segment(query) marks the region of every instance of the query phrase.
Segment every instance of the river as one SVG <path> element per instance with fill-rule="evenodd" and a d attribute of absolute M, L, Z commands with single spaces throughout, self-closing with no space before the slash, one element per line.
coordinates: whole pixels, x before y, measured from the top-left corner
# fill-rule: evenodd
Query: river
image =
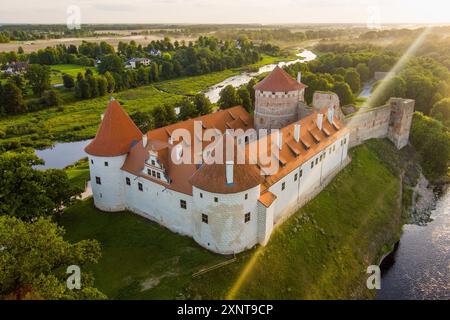
<path fill-rule="evenodd" d="M 311 61 L 318 57 L 312 52 L 308 50 L 304 50 L 297 54 L 298 59 L 290 61 L 285 62 L 281 62 L 274 64 L 265 65 L 259 68 L 258 71 L 252 72 L 245 72 L 239 75 L 234 76 L 227 79 L 213 86 L 203 93 L 210 99 L 211 103 L 217 103 L 219 99 L 220 92 L 225 86 L 230 85 L 238 87 L 249 82 L 253 78 L 265 73 L 272 71 L 277 65 L 281 67 L 294 64 L 299 62 L 303 63 Z"/>
<path fill-rule="evenodd" d="M 381 287 L 377 294 L 377 299 L 383 300 L 392 299 L 412 299 L 416 300 L 431 299 L 450 299 L 450 188 L 447 188 L 443 195 L 439 198 L 431 215 L 432 221 L 424 226 L 412 225 L 408 224 L 403 227 L 403 233 L 396 250 L 383 261 Z"/>

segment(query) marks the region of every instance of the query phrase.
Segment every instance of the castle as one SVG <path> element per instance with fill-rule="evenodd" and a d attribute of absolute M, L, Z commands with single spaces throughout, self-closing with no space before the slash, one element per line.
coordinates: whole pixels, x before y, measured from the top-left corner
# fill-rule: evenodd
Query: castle
<path fill-rule="evenodd" d="M 407 144 L 414 105 L 413 100 L 393 99 L 385 106 L 344 117 L 337 96 L 331 93 L 316 93 L 311 108 L 304 101 L 305 85 L 301 83 L 301 77 L 294 81 L 283 69 L 276 67 L 271 74 L 255 86 L 255 110 L 253 118 L 243 107 L 238 106 L 150 131 L 143 135 L 117 101 L 111 99 L 95 138 L 85 149 L 88 155 L 94 202 L 96 207 L 103 211 L 111 212 L 129 210 L 158 223 L 175 232 L 192 237 L 198 243 L 209 250 L 222 254 L 232 254 L 241 252 L 258 244 L 266 245 L 275 225 L 280 223 L 320 192 L 342 168 L 349 164 L 348 148 L 371 138 L 388 137 L 399 149 Z M 214 149 L 212 140 L 202 138 L 211 129 L 244 150 L 245 159 L 251 158 L 262 145 L 271 146 L 275 152 L 270 157 L 276 164 L 270 172 L 259 160 L 255 162 L 239 162 L 235 154 L 220 163 L 209 161 L 223 145 Z M 181 130 L 193 137 L 193 141 L 186 141 L 177 135 Z M 181 161 L 183 157 L 191 161 Z"/>

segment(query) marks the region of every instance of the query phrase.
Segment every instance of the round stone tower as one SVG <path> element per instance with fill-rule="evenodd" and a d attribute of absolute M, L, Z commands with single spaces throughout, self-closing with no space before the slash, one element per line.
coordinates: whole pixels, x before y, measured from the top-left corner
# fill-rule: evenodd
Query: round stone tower
<path fill-rule="evenodd" d="M 300 73 L 297 81 L 293 78 L 281 68 L 277 66 L 268 76 L 254 87 L 255 91 L 255 107 L 254 122 L 256 130 L 263 129 L 280 129 L 298 120 L 298 116 L 299 102 L 304 102 L 304 97 L 305 85 L 301 83 Z"/>

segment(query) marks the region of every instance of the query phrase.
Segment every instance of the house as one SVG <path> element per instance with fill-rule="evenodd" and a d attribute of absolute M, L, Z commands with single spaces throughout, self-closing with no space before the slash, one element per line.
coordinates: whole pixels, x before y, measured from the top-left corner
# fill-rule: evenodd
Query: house
<path fill-rule="evenodd" d="M 135 69 L 139 67 L 139 66 L 143 66 L 145 67 L 150 65 L 151 61 L 149 58 L 131 58 L 133 59 L 129 59 L 125 64 L 125 67 L 128 68 Z"/>

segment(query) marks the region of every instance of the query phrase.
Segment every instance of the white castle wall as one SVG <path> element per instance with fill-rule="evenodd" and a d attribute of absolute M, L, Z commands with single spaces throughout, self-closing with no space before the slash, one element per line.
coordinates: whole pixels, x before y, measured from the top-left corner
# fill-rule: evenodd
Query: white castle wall
<path fill-rule="evenodd" d="M 341 167 L 347 158 L 349 135 L 347 134 L 332 145 L 308 160 L 269 188 L 270 191 L 277 196 L 274 208 L 274 222 L 278 223 L 283 221 L 307 202 L 311 199 L 310 195 L 318 188 L 322 188 L 324 184 L 329 182 L 328 176 L 335 174 L 337 168 Z M 323 155 L 320 162 L 320 154 L 327 153 L 324 159 Z M 299 179 L 295 181 L 295 174 L 299 174 Z M 282 191 L 282 185 L 285 181 L 285 189 Z M 314 162 L 314 167 L 311 169 L 311 162 Z M 330 153 L 330 149 L 333 150 L 333 145 L 336 148 Z M 302 170 L 302 175 L 300 178 L 300 170 Z"/>
<path fill-rule="evenodd" d="M 238 253 L 250 248 L 258 243 L 258 209 L 257 204 L 260 193 L 260 187 L 258 186 L 247 191 L 231 194 L 221 194 L 206 192 L 193 186 L 193 194 L 194 204 L 192 213 L 193 235 L 194 240 L 206 248 L 212 251 L 223 254 L 229 254 Z M 202 222 L 202 214 L 208 215 L 208 224 Z M 245 214 L 250 212 L 250 221 L 245 223 Z M 216 196 L 219 202 L 213 201 Z M 245 200 L 245 194 L 249 196 Z"/>
<path fill-rule="evenodd" d="M 125 209 L 125 198 L 124 194 L 121 168 L 127 155 L 123 155 L 115 157 L 98 157 L 89 155 L 88 159 L 89 161 L 90 174 L 93 196 L 96 207 L 104 211 L 109 211 L 113 212 L 117 211 L 121 211 Z M 100 178 L 102 184 L 96 184 L 96 177 Z"/>
<path fill-rule="evenodd" d="M 144 178 L 135 176 L 126 172 L 123 172 L 122 184 L 124 185 L 124 189 L 126 202 L 126 208 L 133 212 L 137 213 L 164 226 L 173 231 L 185 235 L 192 236 L 192 209 L 193 205 L 191 196 L 168 189 L 162 185 L 153 182 Z M 181 208 L 180 200 L 186 201 L 186 209 Z M 125 182 L 126 177 L 130 178 L 131 185 L 127 186 Z M 141 182 L 144 191 L 140 191 L 138 185 Z"/>

